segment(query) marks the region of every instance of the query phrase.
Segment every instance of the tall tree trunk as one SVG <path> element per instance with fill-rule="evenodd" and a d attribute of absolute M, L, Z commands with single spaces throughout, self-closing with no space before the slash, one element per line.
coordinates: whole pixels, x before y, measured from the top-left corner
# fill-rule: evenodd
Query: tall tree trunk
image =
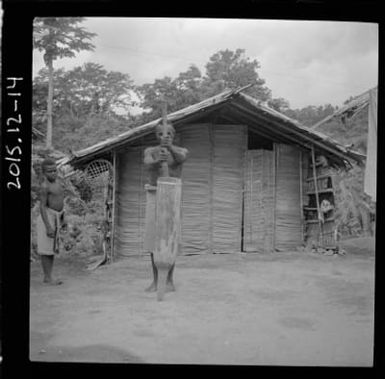
<path fill-rule="evenodd" d="M 48 149 L 52 149 L 52 115 L 53 93 L 53 63 L 52 59 L 49 59 L 47 63 L 49 75 L 48 91 L 47 106 L 47 127 L 46 144 L 46 148 Z"/>

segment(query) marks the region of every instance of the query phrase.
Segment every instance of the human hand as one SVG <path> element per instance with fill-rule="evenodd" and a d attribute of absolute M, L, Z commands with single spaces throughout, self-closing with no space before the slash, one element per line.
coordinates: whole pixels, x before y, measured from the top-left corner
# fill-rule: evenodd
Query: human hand
<path fill-rule="evenodd" d="M 170 137 L 166 137 L 161 139 L 160 144 L 161 146 L 166 148 L 170 148 L 172 144 L 172 139 Z"/>
<path fill-rule="evenodd" d="M 54 238 L 55 236 L 55 231 L 50 227 L 48 228 L 47 229 L 47 236 L 51 238 Z"/>
<path fill-rule="evenodd" d="M 68 224 L 66 220 L 64 220 L 61 225 L 61 231 L 63 232 L 67 232 L 68 228 Z"/>
<path fill-rule="evenodd" d="M 169 154 L 168 150 L 165 148 L 161 148 L 159 158 L 160 161 L 163 162 L 168 160 Z"/>

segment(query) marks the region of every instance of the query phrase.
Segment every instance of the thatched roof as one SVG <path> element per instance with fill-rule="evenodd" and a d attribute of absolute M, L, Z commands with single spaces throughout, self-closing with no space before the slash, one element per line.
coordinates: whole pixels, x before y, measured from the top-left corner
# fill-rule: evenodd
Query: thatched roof
<path fill-rule="evenodd" d="M 178 129 L 178 125 L 195 122 L 209 115 L 216 115 L 218 119 L 238 124 L 245 124 L 252 128 L 256 133 L 281 143 L 293 144 L 305 149 L 309 149 L 314 145 L 315 149 L 327 155 L 339 164 L 344 165 L 351 159 L 361 161 L 361 155 L 348 150 L 341 144 L 322 133 L 313 130 L 259 102 L 255 99 L 241 92 L 244 88 L 234 90 L 227 90 L 215 96 L 167 115 L 167 119 Z M 121 134 L 107 139 L 89 147 L 73 153 L 72 157 L 63 160 L 60 164 L 70 164 L 79 167 L 110 152 L 153 132 L 156 125 L 163 120 L 159 118 L 150 122 L 127 131 Z"/>

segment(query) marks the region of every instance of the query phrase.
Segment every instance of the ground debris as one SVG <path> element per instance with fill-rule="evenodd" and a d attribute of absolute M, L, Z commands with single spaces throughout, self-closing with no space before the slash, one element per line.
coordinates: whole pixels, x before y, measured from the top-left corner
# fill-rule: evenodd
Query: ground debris
<path fill-rule="evenodd" d="M 346 255 L 346 251 L 345 250 L 338 247 L 333 248 L 329 248 L 319 247 L 313 246 L 311 249 L 311 253 L 315 254 L 319 254 L 329 256 L 334 256 L 339 255 L 344 256 Z"/>

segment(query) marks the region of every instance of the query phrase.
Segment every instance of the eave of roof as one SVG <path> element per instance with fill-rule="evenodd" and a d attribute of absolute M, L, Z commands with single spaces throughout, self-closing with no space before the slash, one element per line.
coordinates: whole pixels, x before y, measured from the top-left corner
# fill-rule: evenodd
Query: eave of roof
<path fill-rule="evenodd" d="M 152 132 L 155 127 L 163 119 L 159 118 L 150 122 L 127 131 L 116 136 L 112 137 L 86 148 L 73 153 L 73 156 L 66 161 L 61 162 L 61 164 L 75 164 L 80 161 L 89 156 L 93 156 L 118 147 L 130 141 L 132 141 L 145 135 Z M 210 110 L 214 107 L 219 106 L 223 104 L 230 99 L 233 94 L 238 91 L 228 90 L 217 95 L 195 104 L 169 114 L 167 116 L 168 121 L 175 123 L 179 122 L 190 116 L 199 112 Z"/>
<path fill-rule="evenodd" d="M 281 133 L 309 150 L 313 144 L 314 147 L 327 152 L 332 155 L 345 164 L 345 160 L 352 159 L 359 162 L 362 160 L 362 156 L 355 152 L 346 149 L 343 145 L 324 134 L 302 125 L 297 121 L 290 118 L 260 103 L 253 98 L 241 92 L 245 88 L 241 88 L 236 90 L 228 90 L 201 102 L 182 109 L 167 115 L 167 119 L 175 125 L 176 127 L 193 116 L 213 111 L 229 104 L 233 107 L 238 107 L 240 110 L 247 111 L 251 118 L 255 119 L 257 123 L 267 119 L 274 128 L 271 128 L 271 133 Z M 117 136 L 112 137 L 89 147 L 73 153 L 73 156 L 61 162 L 61 164 L 69 164 L 76 165 L 81 164 L 137 139 L 147 134 L 151 133 L 156 125 L 161 121 L 161 117 L 141 126 L 129 130 Z"/>
<path fill-rule="evenodd" d="M 317 148 L 328 151 L 329 153 L 337 155 L 342 159 L 352 159 L 360 163 L 364 156 L 357 152 L 348 149 L 343 145 L 325 134 L 318 131 L 312 130 L 310 128 L 303 125 L 296 120 L 290 118 L 273 109 L 258 103 L 255 99 L 245 94 L 241 93 L 238 95 L 248 102 L 254 105 L 256 112 L 259 110 L 267 115 L 276 121 L 276 128 L 289 134 L 296 138 L 298 142 L 301 141 L 304 147 L 311 148 L 312 143 Z"/>

